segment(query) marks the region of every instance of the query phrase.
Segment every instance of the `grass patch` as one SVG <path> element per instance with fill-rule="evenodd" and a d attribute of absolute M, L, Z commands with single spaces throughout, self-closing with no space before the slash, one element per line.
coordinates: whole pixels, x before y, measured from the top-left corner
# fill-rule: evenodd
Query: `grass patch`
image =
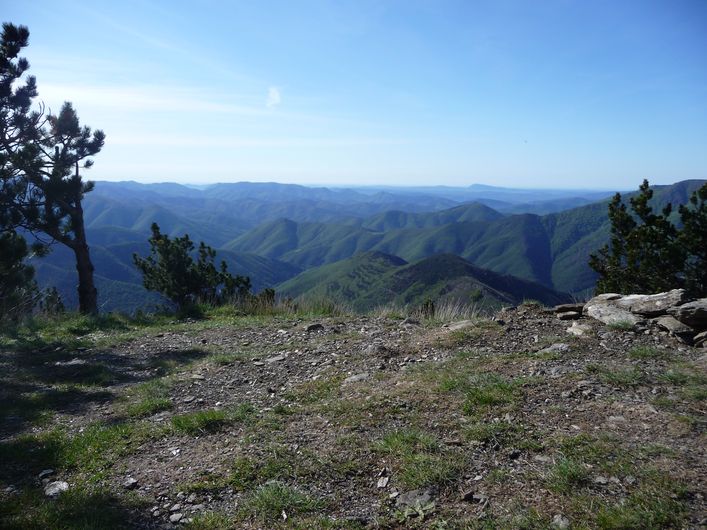
<path fill-rule="evenodd" d="M 487 445 L 506 447 L 514 447 L 522 450 L 537 451 L 543 447 L 533 433 L 519 425 L 502 422 L 478 422 L 464 428 L 464 435 L 466 439 L 473 441 L 481 442 Z"/>
<path fill-rule="evenodd" d="M 324 377 L 311 381 L 305 382 L 297 386 L 285 395 L 286 399 L 302 404 L 312 404 L 336 397 L 339 393 L 340 387 L 344 377 L 343 375 L 337 375 L 330 377 Z"/>
<path fill-rule="evenodd" d="M 0 500 L 0 527 L 7 529 L 66 529 L 89 530 L 101 528 L 129 528 L 134 526 L 130 521 L 132 515 L 131 511 L 140 507 L 137 501 L 116 498 L 111 493 L 99 489 L 93 490 L 80 486 L 74 486 L 53 500 L 46 499 L 40 491 L 34 490 L 25 491 L 18 495 L 9 496 Z"/>
<path fill-rule="evenodd" d="M 273 481 L 259 487 L 244 499 L 241 510 L 245 515 L 265 521 L 272 521 L 281 518 L 283 511 L 288 517 L 320 511 L 323 507 L 323 502 L 281 482 Z"/>
<path fill-rule="evenodd" d="M 568 458 L 562 458 L 552 469 L 548 481 L 548 487 L 553 491 L 564 494 L 570 494 L 576 489 L 589 484 L 589 473 L 587 467 L 580 461 Z"/>
<path fill-rule="evenodd" d="M 26 473 L 28 468 L 34 472 L 47 468 L 73 470 L 93 473 L 97 473 L 112 466 L 119 458 L 138 450 L 140 445 L 151 438 L 159 435 L 161 431 L 153 426 L 142 423 L 122 423 L 110 425 L 96 423 L 89 426 L 72 437 L 60 428 L 37 435 L 24 435 L 0 444 L 0 460 L 4 464 L 0 476 Z"/>
<path fill-rule="evenodd" d="M 171 420 L 172 425 L 177 431 L 191 435 L 196 435 L 211 432 L 215 432 L 228 425 L 243 422 L 253 417 L 255 410 L 251 404 L 241 404 L 239 406 L 227 409 L 213 409 L 189 413 L 173 416 Z"/>
<path fill-rule="evenodd" d="M 134 418 L 138 418 L 152 415 L 158 412 L 173 409 L 173 404 L 169 398 L 169 393 L 173 383 L 171 379 L 163 377 L 134 386 L 130 388 L 123 399 L 129 401 L 124 407 L 124 413 L 129 417 Z"/>
<path fill-rule="evenodd" d="M 671 352 L 665 349 L 648 346 L 635 346 L 629 350 L 628 354 L 630 359 L 639 360 L 667 360 L 672 357 Z"/>
<path fill-rule="evenodd" d="M 607 324 L 607 328 L 614 331 L 630 331 L 634 329 L 635 324 L 629 320 L 622 320 L 613 322 Z"/>
<path fill-rule="evenodd" d="M 585 366 L 585 371 L 596 376 L 601 382 L 610 386 L 625 388 L 637 386 L 645 381 L 645 375 L 639 369 L 634 367 L 628 368 L 610 367 L 592 363 Z"/>
<path fill-rule="evenodd" d="M 464 459 L 462 455 L 443 449 L 433 436 L 415 429 L 405 429 L 391 432 L 385 435 L 374 447 L 377 452 L 391 456 L 396 463 L 396 475 L 401 484 L 408 489 L 413 489 L 436 484 L 442 484 L 450 482 L 460 474 L 464 467 Z"/>

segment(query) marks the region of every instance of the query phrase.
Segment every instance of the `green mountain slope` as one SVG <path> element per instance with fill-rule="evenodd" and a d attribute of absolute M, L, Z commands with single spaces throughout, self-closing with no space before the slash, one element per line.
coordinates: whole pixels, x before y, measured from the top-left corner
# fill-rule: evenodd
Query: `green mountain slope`
<path fill-rule="evenodd" d="M 289 262 L 305 269 L 345 259 L 359 252 L 376 251 L 398 256 L 408 261 L 413 261 L 437 254 L 451 253 L 463 257 L 480 267 L 530 280 L 564 292 L 583 293 L 594 288 L 595 275 L 588 266 L 588 257 L 607 241 L 609 232 L 606 201 L 543 216 L 527 214 L 468 221 L 460 214 L 467 205 L 446 211 L 423 214 L 405 214 L 394 212 L 368 219 L 360 226 L 317 223 L 301 223 L 285 220 L 263 225 L 239 237 L 227 245 L 229 249 L 252 252 Z M 669 200 L 676 204 L 683 203 L 705 181 L 685 181 L 672 186 L 657 186 L 654 204 L 659 209 Z"/>
<path fill-rule="evenodd" d="M 552 305 L 569 301 L 569 296 L 552 290 L 536 283 L 482 269 L 457 256 L 449 254 L 435 255 L 409 265 L 398 257 L 378 252 L 365 252 L 345 260 L 311 269 L 278 286 L 278 291 L 285 295 L 295 297 L 304 295 L 330 297 L 350 303 L 356 310 L 365 310 L 390 303 L 405 305 L 419 305 L 428 299 L 440 302 L 444 300 L 476 304 L 483 309 L 493 309 L 501 305 L 516 304 L 525 299 L 534 299 Z"/>

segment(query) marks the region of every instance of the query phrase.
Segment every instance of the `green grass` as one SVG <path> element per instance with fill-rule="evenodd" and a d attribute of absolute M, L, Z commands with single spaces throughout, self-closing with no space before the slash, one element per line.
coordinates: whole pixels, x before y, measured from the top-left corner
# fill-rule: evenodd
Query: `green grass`
<path fill-rule="evenodd" d="M 548 482 L 549 488 L 556 492 L 564 494 L 570 494 L 578 488 L 586 485 L 589 481 L 589 474 L 588 470 L 582 462 L 573 459 L 565 458 L 555 464 L 551 471 Z"/>
<path fill-rule="evenodd" d="M 171 420 L 172 425 L 177 431 L 191 435 L 196 435 L 206 433 L 215 432 L 228 425 L 243 422 L 252 418 L 255 413 L 255 409 L 249 404 L 243 404 L 236 407 L 225 409 L 213 409 L 194 412 L 173 416 Z"/>
<path fill-rule="evenodd" d="M 289 517 L 320 511 L 325 506 L 323 502 L 292 487 L 277 481 L 273 481 L 259 487 L 247 496 L 241 507 L 241 512 L 247 516 L 265 521 L 273 521 L 282 518 L 283 511 Z"/>
<path fill-rule="evenodd" d="M 659 380 L 678 388 L 680 397 L 685 400 L 692 401 L 703 401 L 707 400 L 707 376 L 698 368 L 690 363 L 675 363 L 659 376 Z"/>
<path fill-rule="evenodd" d="M 128 417 L 135 418 L 139 418 L 149 416 L 159 412 L 173 409 L 173 404 L 169 397 L 170 390 L 173 384 L 173 380 L 167 377 L 163 377 L 158 379 L 153 380 L 131 387 L 123 398 L 126 403 L 123 407 L 124 412 Z"/>
<path fill-rule="evenodd" d="M 112 466 L 121 457 L 138 450 L 140 445 L 150 439 L 161 435 L 163 430 L 144 423 L 122 423 L 112 424 L 94 423 L 72 436 L 60 428 L 39 434 L 24 434 L 10 441 L 0 443 L 0 460 L 4 465 L 4 469 L 0 472 L 0 476 L 20 474 L 28 468 L 37 471 L 48 468 L 80 471 L 94 474 L 97 479 L 102 471 Z"/>
<path fill-rule="evenodd" d="M 287 399 L 303 405 L 312 404 L 330 399 L 338 395 L 344 376 L 338 374 L 333 376 L 324 376 L 316 380 L 311 381 L 307 381 L 298 385 L 285 395 Z"/>
<path fill-rule="evenodd" d="M 501 447 L 513 447 L 524 450 L 536 451 L 542 449 L 542 445 L 534 433 L 519 425 L 502 422 L 495 422 L 479 421 L 464 428 L 464 437 L 469 440 L 481 442 L 488 445 L 497 445 Z"/>
<path fill-rule="evenodd" d="M 607 324 L 608 328 L 614 331 L 629 331 L 634 329 L 635 324 L 627 319 L 622 321 L 617 321 Z"/>
<path fill-rule="evenodd" d="M 390 456 L 396 463 L 394 475 L 394 479 L 407 489 L 414 489 L 430 485 L 450 483 L 463 471 L 465 464 L 464 456 L 447 449 L 443 448 L 433 436 L 415 429 L 404 429 L 394 431 L 387 434 L 373 446 L 375 451 Z"/>
<path fill-rule="evenodd" d="M 0 499 L 0 527 L 7 529 L 25 530 L 30 529 L 84 530 L 130 528 L 134 526 L 131 520 L 135 509 L 146 510 L 144 503 L 128 498 L 118 498 L 106 490 L 89 488 L 74 484 L 71 488 L 52 500 L 46 498 L 40 490 L 26 490 L 19 494 Z"/>
<path fill-rule="evenodd" d="M 629 350 L 628 354 L 630 359 L 639 360 L 667 360 L 672 357 L 672 353 L 668 350 L 649 346 L 635 346 Z"/>
<path fill-rule="evenodd" d="M 599 364 L 592 363 L 585 366 L 585 371 L 596 376 L 603 383 L 608 385 L 622 388 L 626 388 L 636 386 L 644 382 L 646 378 L 642 371 L 635 367 L 625 368 L 604 366 Z"/>

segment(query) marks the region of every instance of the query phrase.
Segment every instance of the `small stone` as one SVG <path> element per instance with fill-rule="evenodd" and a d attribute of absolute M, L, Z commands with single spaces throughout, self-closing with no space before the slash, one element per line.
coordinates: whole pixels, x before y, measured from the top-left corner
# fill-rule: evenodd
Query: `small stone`
<path fill-rule="evenodd" d="M 267 359 L 265 359 L 265 363 L 272 364 L 278 362 L 280 362 L 286 359 L 285 355 L 279 354 L 281 355 L 276 355 L 271 357 Z"/>
<path fill-rule="evenodd" d="M 560 514 L 556 514 L 552 519 L 551 526 L 558 529 L 565 530 L 570 527 L 570 523 L 568 518 Z"/>
<path fill-rule="evenodd" d="M 123 487 L 126 489 L 133 489 L 137 488 L 138 484 L 138 480 L 132 477 L 128 477 L 123 483 Z"/>
<path fill-rule="evenodd" d="M 196 380 L 205 380 L 205 378 L 203 375 L 199 374 L 192 374 L 191 377 L 191 379 Z"/>
<path fill-rule="evenodd" d="M 177 523 L 183 518 L 183 514 L 181 513 L 174 513 L 169 517 L 169 521 L 173 523 Z"/>
<path fill-rule="evenodd" d="M 51 497 L 55 497 L 64 491 L 69 490 L 69 484 L 64 481 L 56 481 L 48 483 L 45 487 L 44 490 L 45 495 Z"/>
<path fill-rule="evenodd" d="M 595 484 L 604 485 L 608 484 L 609 480 L 605 477 L 603 476 L 596 476 L 593 481 Z"/>
<path fill-rule="evenodd" d="M 566 330 L 569 334 L 579 337 L 582 337 L 590 334 L 592 330 L 591 326 L 587 324 L 580 324 L 579 322 L 575 321 L 571 327 Z"/>
<path fill-rule="evenodd" d="M 46 470 L 42 470 L 38 475 L 38 479 L 40 479 L 40 480 L 49 476 L 55 473 L 56 472 L 52 469 L 44 469 Z"/>
<path fill-rule="evenodd" d="M 203 504 L 196 504 L 191 507 L 192 512 L 193 511 L 202 511 L 205 509 L 205 505 Z"/>
<path fill-rule="evenodd" d="M 184 403 L 190 403 L 192 402 L 197 398 L 194 396 L 189 395 L 191 396 L 187 396 L 181 401 Z"/>
<path fill-rule="evenodd" d="M 380 477 L 377 482 L 377 488 L 381 489 L 386 488 L 389 482 L 389 477 L 385 476 L 384 477 Z"/>
<path fill-rule="evenodd" d="M 347 377 L 343 382 L 344 384 L 348 384 L 357 382 L 365 380 L 369 378 L 370 374 L 368 372 L 364 372 L 362 373 L 357 374 Z"/>
<path fill-rule="evenodd" d="M 170 508 L 170 512 L 176 512 L 180 510 L 181 509 L 181 505 L 180 503 L 176 503 Z"/>
<path fill-rule="evenodd" d="M 306 332 L 321 332 L 325 330 L 325 329 L 323 325 L 319 323 L 315 323 L 310 325 L 306 327 Z"/>
<path fill-rule="evenodd" d="M 565 343 L 555 343 L 550 346 L 543 349 L 537 352 L 539 354 L 560 353 L 570 350 L 570 346 Z"/>

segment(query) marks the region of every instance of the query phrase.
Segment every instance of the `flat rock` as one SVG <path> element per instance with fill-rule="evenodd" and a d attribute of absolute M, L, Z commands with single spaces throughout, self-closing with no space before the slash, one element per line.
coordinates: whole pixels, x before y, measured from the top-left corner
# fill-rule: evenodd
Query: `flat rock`
<path fill-rule="evenodd" d="M 581 324 L 575 321 L 571 327 L 566 330 L 569 334 L 579 337 L 587 336 L 592 333 L 592 327 L 587 324 Z"/>
<path fill-rule="evenodd" d="M 61 493 L 69 489 L 69 484 L 64 481 L 54 481 L 47 484 L 44 489 L 44 495 L 51 497 L 56 497 Z"/>
<path fill-rule="evenodd" d="M 577 312 L 581 313 L 583 311 L 584 305 L 583 303 L 575 303 L 571 304 L 561 304 L 554 307 L 554 312 L 559 314 L 563 313 L 572 312 Z"/>
<path fill-rule="evenodd" d="M 567 343 L 555 343 L 537 352 L 538 354 L 553 353 L 564 352 L 569 351 L 570 347 Z"/>
<path fill-rule="evenodd" d="M 573 311 L 565 311 L 567 312 L 562 312 L 557 315 L 559 319 L 564 321 L 567 320 L 575 320 L 580 319 L 582 315 L 581 312 Z"/>
<path fill-rule="evenodd" d="M 282 355 L 276 355 L 268 358 L 263 362 L 270 364 L 277 363 L 275 362 L 280 362 L 286 359 L 286 356 L 281 354 Z"/>
<path fill-rule="evenodd" d="M 434 498 L 436 492 L 433 488 L 429 487 L 409 491 L 398 496 L 396 500 L 396 507 L 401 508 L 421 506 L 428 505 Z"/>
<path fill-rule="evenodd" d="M 675 289 L 670 291 L 651 295 L 632 295 L 623 298 L 617 302 L 622 308 L 627 300 L 629 305 L 628 309 L 633 313 L 648 317 L 655 317 L 667 314 L 669 308 L 682 305 L 688 301 L 689 297 L 684 289 Z"/>
<path fill-rule="evenodd" d="M 602 299 L 596 300 L 600 297 L 595 297 L 584 305 L 584 313 L 590 317 L 600 321 L 607 325 L 629 323 L 634 326 L 643 320 L 628 310 L 623 309 L 608 301 Z"/>
<path fill-rule="evenodd" d="M 363 372 L 358 374 L 352 375 L 344 379 L 343 383 L 346 384 L 354 383 L 368 379 L 371 375 L 367 372 Z"/>
<path fill-rule="evenodd" d="M 681 322 L 693 328 L 699 332 L 707 330 L 707 298 L 703 298 L 690 302 L 689 302 L 677 307 L 670 308 L 668 312 L 671 315 Z"/>
<path fill-rule="evenodd" d="M 56 472 L 52 469 L 44 469 L 46 470 L 42 470 L 38 475 L 38 479 L 43 479 L 55 473 Z"/>
<path fill-rule="evenodd" d="M 457 322 L 456 322 L 449 325 L 448 329 L 451 331 L 458 331 L 472 327 L 475 325 L 475 321 L 471 320 L 465 320 Z"/>
<path fill-rule="evenodd" d="M 138 482 L 136 479 L 132 477 L 128 477 L 123 483 L 123 487 L 126 489 L 133 489 L 137 488 L 138 484 Z"/>
<path fill-rule="evenodd" d="M 183 517 L 183 514 L 181 513 L 173 513 L 169 518 L 170 522 L 175 523 L 179 522 Z"/>

